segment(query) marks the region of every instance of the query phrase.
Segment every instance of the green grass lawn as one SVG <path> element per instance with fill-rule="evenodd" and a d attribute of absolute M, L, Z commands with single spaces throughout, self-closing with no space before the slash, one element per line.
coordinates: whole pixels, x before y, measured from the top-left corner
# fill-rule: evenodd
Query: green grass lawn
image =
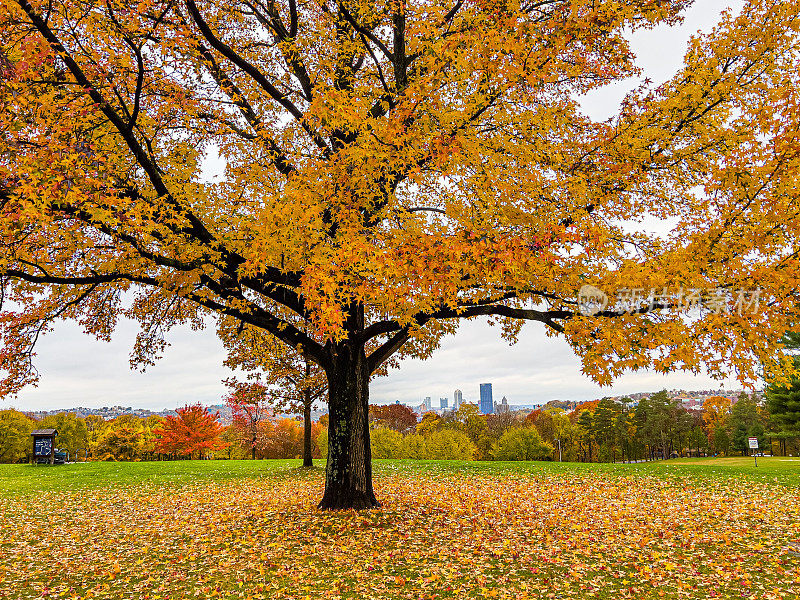
<path fill-rule="evenodd" d="M 302 461 L 288 460 L 241 461 L 195 461 L 132 462 L 91 462 L 60 465 L 0 465 L 0 497 L 11 497 L 46 491 L 67 492 L 77 492 L 88 489 L 108 487 L 128 487 L 155 483 L 160 486 L 178 486 L 192 482 L 217 481 L 283 476 L 288 472 L 298 469 Z"/>
<path fill-rule="evenodd" d="M 756 468 L 752 457 L 683 459 L 629 464 L 625 463 L 566 463 L 535 461 L 525 462 L 479 461 L 418 461 L 414 460 L 376 461 L 376 473 L 407 470 L 416 473 L 512 474 L 517 473 L 585 474 L 601 473 L 610 476 L 651 476 L 663 478 L 686 477 L 701 479 L 723 479 L 732 477 L 778 485 L 800 487 L 800 458 L 764 457 L 759 459 Z"/>
<path fill-rule="evenodd" d="M 374 511 L 325 513 L 315 510 L 324 486 L 323 468 L 303 469 L 298 461 L 187 461 L 136 463 L 93 463 L 58 466 L 0 465 L 0 599 L 27 600 L 33 598 L 176 600 L 186 598 L 227 598 L 241 600 L 374 599 L 506 598 L 637 600 L 731 598 L 800 599 L 800 461 L 777 458 L 749 459 L 681 460 L 630 465 L 533 462 L 375 461 L 375 488 L 383 507 Z"/>
<path fill-rule="evenodd" d="M 52 466 L 14 465 L 0 465 L 0 497 L 9 497 L 45 491 L 75 492 L 98 487 L 125 487 L 153 483 L 163 486 L 178 486 L 195 482 L 284 477 L 322 477 L 323 461 L 317 461 L 314 469 L 302 469 L 300 460 L 243 460 L 239 461 L 184 461 L 116 463 L 112 462 L 94 462 Z M 684 459 L 631 464 L 530 462 L 375 460 L 375 472 L 377 476 L 393 473 L 409 473 L 421 476 L 452 474 L 498 475 L 519 473 L 560 474 L 577 474 L 600 473 L 611 476 L 648 475 L 658 477 L 726 478 L 733 477 L 779 485 L 800 487 L 800 458 L 760 457 L 756 468 L 752 457 Z"/>

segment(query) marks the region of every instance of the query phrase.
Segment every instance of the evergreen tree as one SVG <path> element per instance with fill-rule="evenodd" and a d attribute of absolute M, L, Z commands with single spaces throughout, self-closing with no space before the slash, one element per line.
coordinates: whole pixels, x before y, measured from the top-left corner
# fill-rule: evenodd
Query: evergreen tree
<path fill-rule="evenodd" d="M 782 455 L 786 455 L 786 441 L 788 440 L 800 438 L 800 378 L 793 378 L 787 386 L 772 385 L 766 390 L 767 408 L 776 431 L 772 433 L 771 438 L 777 440 L 781 446 Z M 795 363 L 800 362 L 800 357 L 795 357 Z M 794 335 L 800 337 L 800 333 L 790 332 Z"/>
<path fill-rule="evenodd" d="M 620 411 L 618 403 L 611 399 L 606 397 L 601 400 L 594 412 L 592 428 L 595 440 L 598 446 L 598 457 L 599 459 L 601 451 L 604 458 L 607 453 L 610 460 L 615 460 L 616 448 L 615 424 L 616 418 Z"/>
<path fill-rule="evenodd" d="M 661 458 L 666 459 L 670 457 L 673 449 L 672 426 L 677 415 L 677 401 L 670 399 L 667 390 L 663 390 L 654 394 L 650 398 L 650 412 L 648 413 L 647 428 L 650 434 L 651 443 L 655 443 L 660 449 Z"/>
<path fill-rule="evenodd" d="M 580 415 L 577 424 L 580 432 L 580 436 L 584 451 L 583 461 L 592 462 L 592 447 L 594 424 L 593 414 L 588 410 L 584 410 Z"/>
<path fill-rule="evenodd" d="M 742 393 L 737 401 L 733 406 L 731 412 L 731 445 L 734 450 L 742 451 L 742 455 L 748 455 L 748 437 L 759 437 L 759 448 L 763 447 L 767 442 L 765 434 L 764 418 L 754 397 Z"/>

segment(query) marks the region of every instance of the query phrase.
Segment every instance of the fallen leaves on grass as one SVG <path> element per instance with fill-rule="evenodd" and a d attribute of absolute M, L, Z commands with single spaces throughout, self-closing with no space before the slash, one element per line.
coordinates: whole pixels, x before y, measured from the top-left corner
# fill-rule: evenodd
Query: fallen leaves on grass
<path fill-rule="evenodd" d="M 737 480 L 702 481 L 679 478 L 527 475 L 418 477 L 405 473 L 376 479 L 376 487 L 384 508 L 367 512 L 320 513 L 314 506 L 322 491 L 322 478 L 288 476 L 282 479 L 227 481 L 168 488 L 146 485 L 65 495 L 47 493 L 6 502 L 0 514 L 0 597 L 129 598 L 160 600 L 183 598 L 615 598 L 796 598 L 800 596 L 800 560 L 788 550 L 800 537 L 800 494 L 798 490 Z"/>

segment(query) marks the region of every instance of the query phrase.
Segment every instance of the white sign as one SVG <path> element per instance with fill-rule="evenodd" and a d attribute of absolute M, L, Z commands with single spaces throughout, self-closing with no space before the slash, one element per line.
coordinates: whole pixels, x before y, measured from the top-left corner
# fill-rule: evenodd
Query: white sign
<path fill-rule="evenodd" d="M 750 437 L 748 438 L 749 444 L 749 448 L 752 449 L 759 449 L 758 440 L 756 437 Z"/>

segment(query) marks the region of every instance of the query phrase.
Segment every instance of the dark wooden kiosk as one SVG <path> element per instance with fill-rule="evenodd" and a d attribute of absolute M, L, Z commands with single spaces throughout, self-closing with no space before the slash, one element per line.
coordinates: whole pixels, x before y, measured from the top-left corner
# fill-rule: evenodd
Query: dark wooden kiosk
<path fill-rule="evenodd" d="M 55 456 L 55 438 L 58 434 L 57 430 L 53 429 L 41 429 L 32 431 L 31 434 L 33 441 L 33 458 L 34 464 L 54 464 Z"/>

